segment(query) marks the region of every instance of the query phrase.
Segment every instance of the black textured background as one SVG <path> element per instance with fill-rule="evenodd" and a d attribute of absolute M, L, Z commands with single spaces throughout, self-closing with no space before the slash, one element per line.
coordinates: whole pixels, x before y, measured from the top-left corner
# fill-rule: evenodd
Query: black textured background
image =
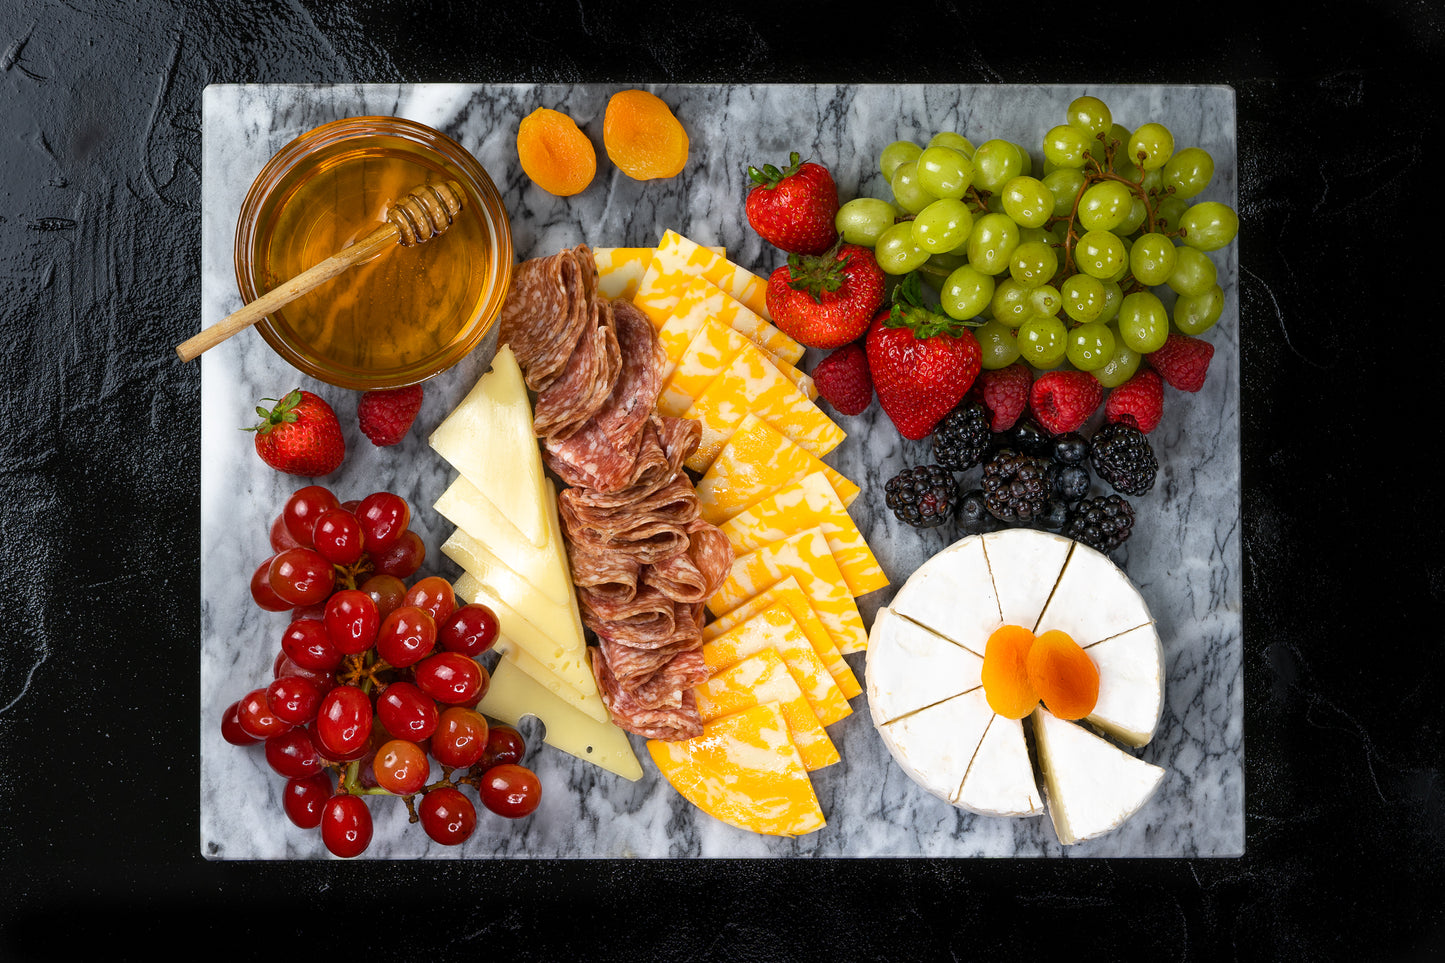
<path fill-rule="evenodd" d="M 0 643 L 0 960 L 147 959 L 176 944 L 191 958 L 352 954 L 391 959 L 795 960 L 1027 959 L 1063 940 L 1068 959 L 1409 961 L 1445 958 L 1445 840 L 1440 473 L 1442 323 L 1439 105 L 1443 15 L 1436 1 L 1294 5 L 1290 17 L 1269 18 L 1272 5 L 937 3 L 736 7 L 680 2 L 652 17 L 640 5 L 358 2 L 53 2 L 0 0 Z M 608 82 L 1227 82 L 1238 92 L 1243 387 L 1247 852 L 1241 860 L 1011 861 L 207 863 L 198 855 L 199 367 L 178 364 L 171 348 L 195 330 L 199 313 L 200 93 L 208 82 L 571 81 Z"/>

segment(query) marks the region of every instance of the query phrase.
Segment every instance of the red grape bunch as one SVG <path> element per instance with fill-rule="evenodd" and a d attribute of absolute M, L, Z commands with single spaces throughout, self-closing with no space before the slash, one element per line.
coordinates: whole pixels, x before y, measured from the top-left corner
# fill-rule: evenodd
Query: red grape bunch
<path fill-rule="evenodd" d="M 287 780 L 282 805 L 291 822 L 304 829 L 320 828 L 324 846 L 337 857 L 354 857 L 367 850 L 373 834 L 367 796 L 399 796 L 430 838 L 447 846 L 463 843 L 476 829 L 477 809 L 462 788 L 472 785 L 486 809 L 511 819 L 530 815 L 540 803 L 542 785 L 533 771 L 521 765 L 526 743 L 514 727 L 490 723 L 476 708 L 490 685 L 490 673 L 477 658 L 494 646 L 499 632 L 496 614 L 484 604 L 458 604 L 449 581 L 433 575 L 408 585 L 402 580 L 416 573 L 425 559 L 425 544 L 409 527 L 411 509 L 400 495 L 382 491 L 343 505 L 327 488 L 311 485 L 292 494 L 270 529 L 271 555 L 251 577 L 251 596 L 263 609 L 291 612 L 273 666 L 273 680 L 225 708 L 220 731 L 227 742 L 240 746 L 262 743 L 268 765 Z"/>

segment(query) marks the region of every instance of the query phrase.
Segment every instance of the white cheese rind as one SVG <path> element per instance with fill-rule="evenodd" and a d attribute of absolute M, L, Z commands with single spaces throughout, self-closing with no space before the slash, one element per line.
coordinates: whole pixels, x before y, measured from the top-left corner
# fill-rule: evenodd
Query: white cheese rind
<path fill-rule="evenodd" d="M 1165 675 L 1162 648 L 1155 626 L 1149 623 L 1087 647 L 1085 651 L 1100 672 L 1099 699 L 1086 720 L 1112 737 L 1135 747 L 1146 745 L 1153 738 L 1162 712 Z"/>
<path fill-rule="evenodd" d="M 870 635 L 866 672 L 868 703 L 875 725 L 884 725 L 912 712 L 976 688 L 981 684 L 982 659 L 974 653 L 898 615 L 886 607 L 877 611 Z"/>
<path fill-rule="evenodd" d="M 980 814 L 1007 817 L 1026 817 L 1041 814 L 1043 802 L 1036 783 L 1021 722 L 994 714 L 953 802 L 958 806 Z"/>
<path fill-rule="evenodd" d="M 953 803 L 979 743 L 993 715 L 980 688 L 929 706 L 877 728 L 882 740 L 897 763 L 914 782 L 940 799 Z"/>
<path fill-rule="evenodd" d="M 1039 620 L 1039 631 L 1058 629 L 1066 632 L 1080 645 L 1084 647 L 1153 621 L 1141 594 L 1124 573 L 1105 555 L 1083 544 L 1077 543 Z"/>
<path fill-rule="evenodd" d="M 1055 534 L 1028 529 L 1006 529 L 981 536 L 990 571 L 1002 624 L 1018 625 L 1031 629 L 1035 627 L 1053 591 L 1074 544 L 1071 540 Z"/>
<path fill-rule="evenodd" d="M 1048 799 L 1048 810 L 1060 843 L 1069 845 L 1111 832 L 1136 812 L 1153 796 L 1163 779 L 1164 770 L 1127 753 L 1083 727 L 1057 718 L 1040 706 L 1033 715 L 1035 736 Z"/>
<path fill-rule="evenodd" d="M 953 543 L 926 562 L 910 577 L 891 603 L 893 611 L 971 650 L 981 657 L 988 636 L 1002 624 L 993 582 L 980 536 L 972 536 Z"/>

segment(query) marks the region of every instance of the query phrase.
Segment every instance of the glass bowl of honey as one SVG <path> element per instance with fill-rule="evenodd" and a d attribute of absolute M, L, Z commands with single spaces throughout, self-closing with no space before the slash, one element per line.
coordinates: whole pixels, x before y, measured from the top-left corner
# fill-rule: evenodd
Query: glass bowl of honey
<path fill-rule="evenodd" d="M 445 232 L 420 244 L 388 250 L 330 280 L 257 323 L 257 330 L 271 347 L 301 373 L 339 387 L 370 391 L 418 383 L 450 368 L 480 344 L 496 321 L 510 280 L 514 252 L 507 215 L 495 184 L 472 154 L 449 137 L 425 125 L 397 117 L 367 116 L 335 120 L 299 136 L 281 149 L 265 166 L 246 195 L 238 221 L 234 254 L 239 291 L 247 303 L 385 225 L 389 208 L 417 187 L 454 182 L 462 188 L 462 206 Z"/>

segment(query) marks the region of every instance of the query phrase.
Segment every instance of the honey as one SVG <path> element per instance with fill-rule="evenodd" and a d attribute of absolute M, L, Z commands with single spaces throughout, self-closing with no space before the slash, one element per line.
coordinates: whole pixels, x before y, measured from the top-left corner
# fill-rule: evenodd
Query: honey
<path fill-rule="evenodd" d="M 392 248 L 330 280 L 270 316 L 259 327 L 264 338 L 296 367 L 329 383 L 358 388 L 390 387 L 421 381 L 456 362 L 475 346 L 493 323 L 509 276 L 512 257 L 509 231 L 495 188 L 471 155 L 435 131 L 394 118 L 359 118 L 319 128 L 283 149 L 253 187 L 237 231 L 238 280 L 247 301 L 277 286 L 385 225 L 389 207 L 418 187 L 454 181 L 462 187 L 464 205 L 444 234 L 413 246 Z"/>

